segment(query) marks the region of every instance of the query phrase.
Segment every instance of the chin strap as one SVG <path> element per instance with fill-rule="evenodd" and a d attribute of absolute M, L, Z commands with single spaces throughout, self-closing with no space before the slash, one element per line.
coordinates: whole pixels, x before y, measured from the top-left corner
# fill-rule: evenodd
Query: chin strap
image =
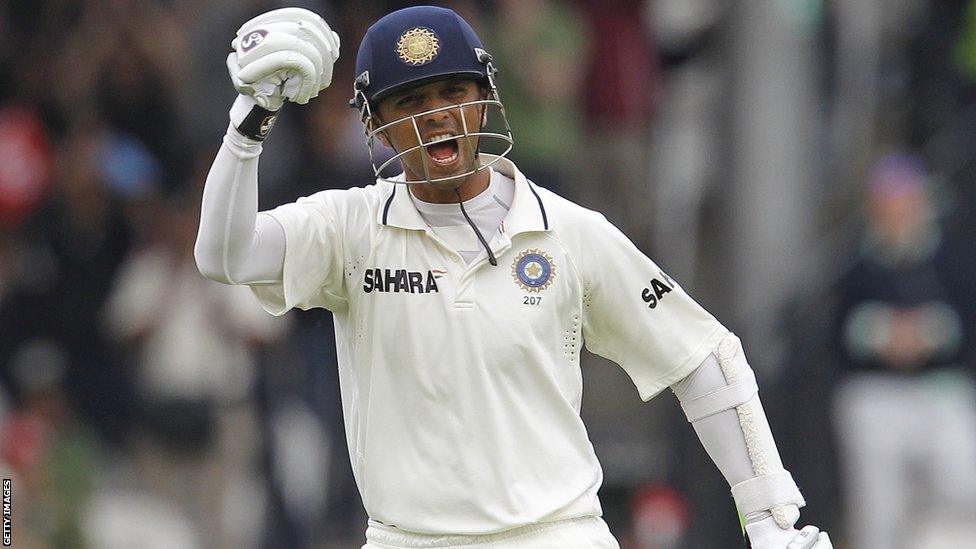
<path fill-rule="evenodd" d="M 465 209 L 458 189 L 456 186 L 454 189 L 462 213 L 464 217 L 474 231 L 478 239 L 485 249 L 488 255 L 489 261 L 492 266 L 497 266 L 497 260 L 484 237 L 471 218 L 470 218 Z"/>

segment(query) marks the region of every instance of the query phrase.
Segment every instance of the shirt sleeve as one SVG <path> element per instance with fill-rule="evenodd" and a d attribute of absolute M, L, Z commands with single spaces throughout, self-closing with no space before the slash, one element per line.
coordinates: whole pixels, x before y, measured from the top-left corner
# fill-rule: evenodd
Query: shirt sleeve
<path fill-rule="evenodd" d="M 346 308 L 347 298 L 343 275 L 344 263 L 340 200 L 338 191 L 324 191 L 266 212 L 280 224 L 285 233 L 285 253 L 281 282 L 249 285 L 265 310 L 274 315 L 280 315 L 295 307 L 303 310 L 322 308 L 337 311 Z"/>
<path fill-rule="evenodd" d="M 728 331 L 624 235 L 601 215 L 595 213 L 596 221 L 589 226 L 583 237 L 586 245 L 581 251 L 581 268 L 585 287 L 583 332 L 585 345 L 592 352 L 615 362 L 625 370 L 637 387 L 642 399 L 646 401 L 695 370 Z"/>

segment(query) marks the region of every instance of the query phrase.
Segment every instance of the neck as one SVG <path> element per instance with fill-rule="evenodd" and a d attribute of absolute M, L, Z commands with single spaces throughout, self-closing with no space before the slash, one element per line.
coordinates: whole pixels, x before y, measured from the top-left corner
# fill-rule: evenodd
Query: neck
<path fill-rule="evenodd" d="M 488 188 L 490 181 L 490 171 L 485 169 L 476 172 L 461 180 L 460 185 L 440 186 L 432 184 L 413 184 L 409 185 L 410 190 L 416 198 L 425 202 L 436 203 L 457 203 L 459 194 L 462 202 L 475 197 Z"/>

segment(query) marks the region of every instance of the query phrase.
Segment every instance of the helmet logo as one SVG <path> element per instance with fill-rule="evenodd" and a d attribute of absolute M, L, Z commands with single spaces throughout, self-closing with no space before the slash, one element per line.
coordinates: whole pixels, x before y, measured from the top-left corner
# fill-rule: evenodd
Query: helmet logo
<path fill-rule="evenodd" d="M 440 48 L 439 41 L 437 37 L 432 30 L 421 27 L 417 27 L 406 31 L 400 37 L 396 45 L 397 54 L 402 61 L 410 65 L 417 66 L 423 65 L 432 61 L 438 54 Z"/>

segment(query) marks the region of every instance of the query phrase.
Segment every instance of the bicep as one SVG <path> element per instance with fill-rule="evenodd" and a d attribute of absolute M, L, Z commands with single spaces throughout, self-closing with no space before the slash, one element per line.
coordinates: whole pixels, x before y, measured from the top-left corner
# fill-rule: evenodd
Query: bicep
<path fill-rule="evenodd" d="M 256 219 L 254 236 L 250 250 L 236 275 L 236 282 L 243 284 L 268 283 L 281 282 L 283 274 L 286 241 L 283 227 L 273 216 L 265 214 L 259 214 Z"/>

